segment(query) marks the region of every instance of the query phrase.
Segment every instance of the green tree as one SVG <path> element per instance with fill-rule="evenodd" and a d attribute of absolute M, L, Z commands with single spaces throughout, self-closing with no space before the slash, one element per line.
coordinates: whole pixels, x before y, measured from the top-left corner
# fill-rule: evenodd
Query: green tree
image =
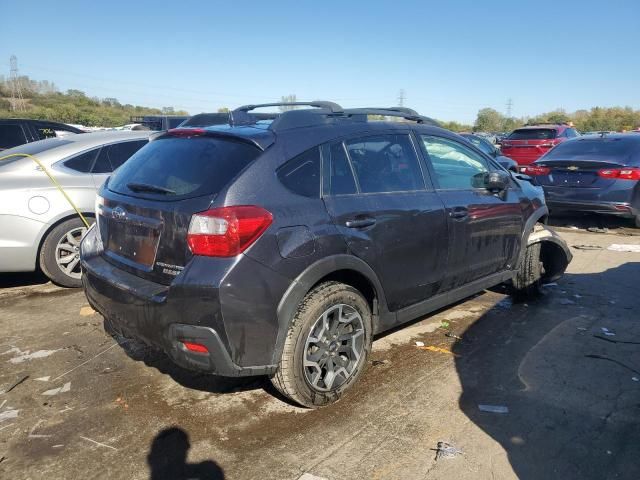
<path fill-rule="evenodd" d="M 477 116 L 474 127 L 474 131 L 493 132 L 502 131 L 504 123 L 504 118 L 502 114 L 491 108 L 484 108 L 479 110 Z"/>

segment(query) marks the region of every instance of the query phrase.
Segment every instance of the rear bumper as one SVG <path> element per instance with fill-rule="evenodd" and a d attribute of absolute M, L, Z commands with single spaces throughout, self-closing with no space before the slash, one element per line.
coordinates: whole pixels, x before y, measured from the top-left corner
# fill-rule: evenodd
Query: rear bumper
<path fill-rule="evenodd" d="M 547 205 L 551 213 L 566 212 L 577 212 L 592 213 L 612 215 L 628 218 L 632 218 L 640 214 L 639 210 L 633 207 L 630 203 L 620 202 L 586 201 L 559 201 L 551 199 L 547 199 Z"/>
<path fill-rule="evenodd" d="M 185 368 L 225 376 L 242 376 L 270 374 L 276 371 L 274 356 L 278 327 L 276 308 L 280 298 L 290 283 L 266 267 L 248 258 L 225 259 L 225 268 L 212 262 L 221 259 L 199 258 L 193 262 L 168 286 L 149 281 L 119 268 L 105 260 L 99 253 L 91 250 L 91 244 L 95 239 L 95 231 L 90 231 L 83 242 L 82 252 L 83 284 L 86 296 L 92 307 L 104 316 L 107 327 L 125 337 L 134 338 L 163 351 L 177 364 Z M 191 352 L 184 347 L 184 341 L 206 345 L 208 353 Z"/>

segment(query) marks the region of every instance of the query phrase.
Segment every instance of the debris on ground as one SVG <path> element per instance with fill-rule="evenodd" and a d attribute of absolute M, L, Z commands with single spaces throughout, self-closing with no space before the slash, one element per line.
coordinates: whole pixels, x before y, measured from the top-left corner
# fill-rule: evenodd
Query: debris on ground
<path fill-rule="evenodd" d="M 496 304 L 497 307 L 507 309 L 511 308 L 513 305 L 513 301 L 511 297 L 506 297 Z"/>
<path fill-rule="evenodd" d="M 420 341 L 416 341 L 415 344 L 418 347 L 423 347 L 425 346 L 424 342 Z"/>
<path fill-rule="evenodd" d="M 462 340 L 462 337 L 459 336 L 454 334 L 451 332 L 446 332 L 445 335 L 446 337 L 453 338 L 458 340 Z"/>
<path fill-rule="evenodd" d="M 588 226 L 587 231 L 594 233 L 608 233 L 608 228 L 604 227 L 589 227 Z"/>
<path fill-rule="evenodd" d="M 4 393 L 6 393 L 10 392 L 25 381 L 30 377 L 29 375 L 25 375 L 9 387 Z"/>
<path fill-rule="evenodd" d="M 581 245 L 574 245 L 571 247 L 581 250 L 603 250 L 603 246 L 593 245 L 579 244 Z"/>
<path fill-rule="evenodd" d="M 108 448 L 117 451 L 117 448 L 91 439 L 83 436 L 78 436 L 82 439 L 92 443 L 96 445 Z"/>
<path fill-rule="evenodd" d="M 607 336 L 615 336 L 615 333 L 611 332 L 608 328 L 604 327 L 601 327 L 602 332 Z"/>
<path fill-rule="evenodd" d="M 455 353 L 448 349 L 441 347 L 434 346 L 432 345 L 426 346 L 422 345 L 424 346 L 419 346 L 420 349 L 440 353 L 446 353 L 452 355 L 456 357 L 459 357 L 460 355 Z"/>
<path fill-rule="evenodd" d="M 14 409 L 9 409 L 11 410 L 6 410 L 2 412 L 0 412 L 0 422 L 4 422 L 3 421 L 12 419 L 17 418 L 19 411 L 20 410 Z"/>
<path fill-rule="evenodd" d="M 386 365 L 390 364 L 391 363 L 389 360 L 385 359 L 383 360 L 373 360 L 372 363 L 373 366 Z"/>
<path fill-rule="evenodd" d="M 640 244 L 611 244 L 607 249 L 607 250 L 612 251 L 623 252 L 627 252 L 640 253 Z"/>
<path fill-rule="evenodd" d="M 47 382 L 49 381 L 50 377 L 51 376 L 46 376 L 42 377 L 36 378 L 34 380 L 38 381 Z"/>
<path fill-rule="evenodd" d="M 40 350 L 33 352 L 29 350 L 23 351 L 16 347 L 10 349 L 0 354 L 5 355 L 13 353 L 18 354 L 9 360 L 9 362 L 14 364 L 21 363 L 35 359 L 45 358 L 59 351 L 61 349 L 53 350 Z"/>
<path fill-rule="evenodd" d="M 509 410 L 507 406 L 497 405 L 496 405 L 479 404 L 478 406 L 479 410 L 485 412 L 501 414 L 505 414 L 509 413 Z"/>
<path fill-rule="evenodd" d="M 327 480 L 326 478 L 313 475 L 309 473 L 305 473 L 296 480 Z"/>
<path fill-rule="evenodd" d="M 450 324 L 449 322 L 445 320 L 446 321 L 442 321 L 440 326 L 441 328 L 445 328 L 445 329 L 449 328 Z"/>
<path fill-rule="evenodd" d="M 431 449 L 436 451 L 436 458 L 435 456 L 436 461 L 445 458 L 453 458 L 458 455 L 462 455 L 465 453 L 448 442 L 443 441 L 439 441 L 437 444 L 436 449 Z"/>
<path fill-rule="evenodd" d="M 92 307 L 88 306 L 82 306 L 79 312 L 80 316 L 91 316 L 95 314 L 96 312 Z"/>
<path fill-rule="evenodd" d="M 68 382 L 63 385 L 63 386 L 56 388 L 48 390 L 42 393 L 42 395 L 51 396 L 56 395 L 60 393 L 65 393 L 70 391 L 71 383 L 72 382 Z"/>

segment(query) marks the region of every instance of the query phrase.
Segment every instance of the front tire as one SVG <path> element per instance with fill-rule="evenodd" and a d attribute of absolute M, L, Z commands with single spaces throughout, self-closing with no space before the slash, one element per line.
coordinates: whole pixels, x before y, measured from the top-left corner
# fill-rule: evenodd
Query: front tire
<path fill-rule="evenodd" d="M 541 243 L 534 243 L 526 247 L 524 257 L 513 280 L 513 293 L 516 298 L 524 300 L 537 298 L 542 293 L 542 286 L 543 264 L 541 260 Z"/>
<path fill-rule="evenodd" d="M 371 312 L 368 303 L 358 291 L 349 285 L 336 282 L 326 282 L 316 287 L 305 296 L 291 322 L 277 371 L 271 380 L 276 389 L 292 400 L 305 407 L 315 408 L 335 402 L 355 383 L 365 369 L 371 348 L 372 328 Z"/>
<path fill-rule="evenodd" d="M 39 263 L 41 270 L 53 283 L 65 287 L 81 288 L 81 276 L 79 250 L 81 237 L 86 233 L 87 228 L 80 218 L 75 217 L 61 223 L 50 231 L 47 235 L 40 250 Z"/>

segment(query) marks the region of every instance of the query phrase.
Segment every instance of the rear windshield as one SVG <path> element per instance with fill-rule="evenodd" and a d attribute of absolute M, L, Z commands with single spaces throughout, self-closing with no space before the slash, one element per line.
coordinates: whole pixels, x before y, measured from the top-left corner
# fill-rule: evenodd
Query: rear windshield
<path fill-rule="evenodd" d="M 640 141 L 632 141 L 632 139 L 611 138 L 613 139 L 600 138 L 596 139 L 581 139 L 562 143 L 558 145 L 545 156 L 543 160 L 572 160 L 576 159 L 595 160 L 620 160 L 628 157 L 635 152 L 640 152 Z"/>
<path fill-rule="evenodd" d="M 262 152 L 257 148 L 245 143 L 208 137 L 192 138 L 179 138 L 167 136 L 151 142 L 138 151 L 113 174 L 108 185 L 110 191 L 127 195 L 161 197 L 168 199 L 187 198 L 217 193 L 246 166 Z M 140 189 L 139 185 L 155 187 L 156 191 L 151 188 Z"/>
<path fill-rule="evenodd" d="M 540 140 L 553 139 L 557 137 L 557 132 L 555 129 L 541 128 L 534 128 L 532 129 L 519 129 L 512 132 L 507 138 L 510 140 Z"/>

